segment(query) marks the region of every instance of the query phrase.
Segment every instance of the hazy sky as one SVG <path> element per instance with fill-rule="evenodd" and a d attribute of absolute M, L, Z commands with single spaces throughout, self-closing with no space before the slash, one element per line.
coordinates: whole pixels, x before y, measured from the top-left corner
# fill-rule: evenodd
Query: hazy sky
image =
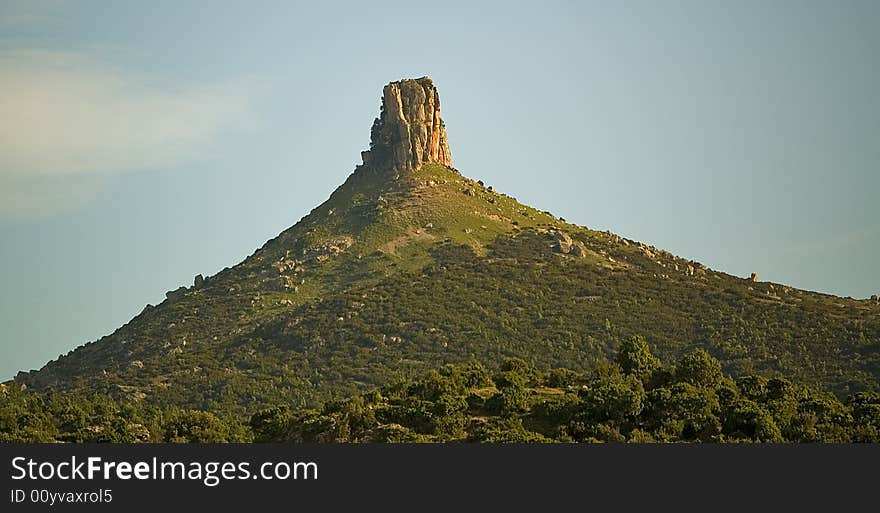
<path fill-rule="evenodd" d="M 880 207 L 880 30 L 880 2 L 498 2 L 310 2 L 2 1 L 0 12 L 0 380 L 113 331 L 169 290 L 238 262 L 324 200 L 358 164 L 385 83 L 404 77 L 432 76 L 439 89 L 455 167 L 523 201 L 589 227 L 610 230 L 743 277 L 757 271 L 763 279 L 836 294 L 863 297 L 880 292 Z"/>

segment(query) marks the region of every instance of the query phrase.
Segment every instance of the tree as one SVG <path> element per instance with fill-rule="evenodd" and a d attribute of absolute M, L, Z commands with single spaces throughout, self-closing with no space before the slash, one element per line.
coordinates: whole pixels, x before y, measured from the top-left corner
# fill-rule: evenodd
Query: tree
<path fill-rule="evenodd" d="M 280 441 L 285 439 L 285 432 L 291 419 L 291 413 L 289 407 L 285 405 L 279 407 L 275 407 L 259 411 L 252 416 L 249 424 L 254 435 L 254 442 L 267 442 Z"/>
<path fill-rule="evenodd" d="M 163 427 L 163 441 L 174 443 L 221 443 L 233 441 L 228 426 L 210 412 L 194 410 L 182 410 L 173 414 Z"/>
<path fill-rule="evenodd" d="M 656 369 L 660 368 L 661 362 L 657 357 L 653 355 L 644 337 L 640 336 L 634 336 L 623 342 L 617 354 L 616 360 L 625 374 L 630 374 L 634 375 L 644 382 L 648 380 Z"/>
<path fill-rule="evenodd" d="M 604 377 L 593 382 L 583 395 L 583 411 L 585 419 L 591 422 L 598 423 L 609 421 L 619 424 L 630 418 L 637 416 L 642 411 L 645 395 L 643 384 L 634 375 L 624 376 L 619 375 Z"/>
<path fill-rule="evenodd" d="M 676 381 L 688 383 L 695 386 L 713 388 L 721 383 L 723 376 L 721 365 L 719 361 L 710 355 L 704 349 L 699 349 L 682 357 L 677 366 L 675 372 Z"/>
<path fill-rule="evenodd" d="M 688 383 L 681 382 L 673 385 L 669 388 L 659 388 L 650 391 L 648 395 L 649 407 L 644 416 L 651 426 L 660 431 L 667 438 L 673 440 L 689 440 L 714 441 L 721 432 L 721 423 L 717 416 L 720 406 L 718 398 L 714 390 L 697 387 Z"/>
<path fill-rule="evenodd" d="M 848 401 L 848 406 L 851 406 L 854 421 L 853 430 L 853 441 L 871 443 L 880 443 L 880 394 L 873 392 L 861 392 L 852 397 Z"/>

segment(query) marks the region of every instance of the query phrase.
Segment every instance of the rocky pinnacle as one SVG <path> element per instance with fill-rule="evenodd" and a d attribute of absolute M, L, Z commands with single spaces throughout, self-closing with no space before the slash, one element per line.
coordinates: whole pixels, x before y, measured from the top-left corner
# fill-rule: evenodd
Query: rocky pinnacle
<path fill-rule="evenodd" d="M 384 87 L 380 115 L 374 122 L 371 132 L 370 150 L 362 152 L 364 166 L 379 170 L 399 171 L 414 170 L 424 163 L 435 162 L 451 166 L 451 155 L 448 145 L 444 124 L 440 116 L 440 105 L 439 94 L 430 78 L 423 77 L 416 79 L 407 79 L 389 83 Z"/>

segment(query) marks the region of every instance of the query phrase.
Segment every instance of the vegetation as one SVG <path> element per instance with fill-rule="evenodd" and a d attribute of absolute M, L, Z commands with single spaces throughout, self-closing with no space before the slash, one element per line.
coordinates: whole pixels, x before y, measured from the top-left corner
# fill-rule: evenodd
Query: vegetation
<path fill-rule="evenodd" d="M 561 369 L 540 373 L 519 359 L 508 359 L 494 377 L 480 364 L 448 366 L 430 372 L 420 380 L 403 382 L 346 400 L 329 402 L 320 410 L 293 411 L 285 407 L 261 411 L 250 421 L 256 441 L 333 442 L 674 442 L 880 442 L 880 394 L 860 392 L 843 402 L 830 395 L 780 378 L 745 376 L 735 380 L 723 374 L 719 361 L 700 349 L 683 356 L 674 367 L 662 367 L 642 337 L 634 337 L 622 345 L 614 363 L 605 363 L 588 375 Z"/>
<path fill-rule="evenodd" d="M 10 404 L 56 415 L 62 402 L 107 404 L 106 411 L 85 404 L 81 418 L 100 426 L 103 418 L 142 419 L 101 429 L 101 433 L 127 432 L 129 424 L 143 424 L 151 441 L 211 438 L 233 440 L 249 437 L 243 425 L 254 414 L 297 417 L 307 410 L 320 425 L 337 407 L 398 406 L 389 385 L 434 374 L 447 366 L 480 366 L 492 379 L 472 390 L 486 405 L 467 394 L 465 411 L 459 398 L 442 407 L 462 413 L 438 432 L 418 404 L 409 405 L 411 420 L 375 418 L 391 438 L 483 439 L 516 435 L 562 440 L 610 439 L 615 431 L 626 439 L 705 439 L 668 427 L 682 420 L 677 416 L 661 426 L 655 405 L 687 409 L 703 400 L 704 415 L 722 423 L 712 436 L 735 440 L 723 392 L 769 409 L 760 397 L 742 388 L 748 378 L 759 388 L 781 381 L 856 412 L 856 402 L 880 390 L 880 304 L 836 297 L 731 276 L 635 241 L 566 223 L 443 166 L 428 165 L 393 179 L 358 170 L 322 205 L 239 264 L 173 295 L 159 306 L 150 307 L 114 333 L 57 358 L 38 371 L 22 373 L 8 387 Z M 91 440 L 52 417 L 43 427 L 46 439 Z M 553 424 L 576 402 L 585 408 L 564 423 L 567 434 L 539 428 L 542 422 Z M 599 396 L 569 389 L 565 377 L 577 376 Z M 782 417 L 773 420 L 785 440 L 809 439 L 793 433 Z M 559 240 L 564 234 L 580 249 L 578 253 L 560 251 Z M 634 352 L 635 336 L 645 336 L 651 352 Z M 511 360 L 526 366 L 531 377 L 521 379 L 519 370 L 504 367 Z M 609 371 L 608 360 L 625 354 L 617 372 Z M 560 411 L 535 399 L 567 401 Z M 675 368 L 663 370 L 658 361 L 676 362 Z M 379 389 L 380 404 L 367 400 Z M 473 423 L 482 411 L 488 423 Z M 17 386 L 26 384 L 30 393 L 21 395 Z M 372 426 L 368 438 L 378 437 Z"/>
<path fill-rule="evenodd" d="M 0 390 L 0 443 L 52 443 L 56 442 L 87 443 L 193 442 L 240 442 L 251 440 L 249 430 L 242 423 L 231 420 L 221 420 L 211 412 L 182 409 L 173 407 L 161 409 L 133 401 L 118 401 L 106 395 L 88 395 L 76 393 L 33 393 L 14 386 L 3 386 Z"/>
<path fill-rule="evenodd" d="M 0 400 L 0 442 L 217 442 L 240 441 L 275 442 L 631 442 L 834 442 L 880 442 L 880 394 L 864 391 L 841 401 L 829 394 L 780 378 L 745 376 L 735 380 L 723 373 L 720 362 L 701 349 L 684 355 L 673 367 L 663 367 L 642 337 L 634 337 L 622 344 L 614 362 L 604 362 L 589 374 L 559 368 L 542 373 L 518 358 L 507 359 L 494 374 L 477 362 L 439 367 L 416 380 L 405 380 L 345 399 L 330 401 L 318 409 L 300 409 L 284 403 L 255 413 L 246 424 L 222 420 L 206 411 L 146 408 L 137 403 L 118 403 L 107 397 L 28 393 L 5 389 Z"/>

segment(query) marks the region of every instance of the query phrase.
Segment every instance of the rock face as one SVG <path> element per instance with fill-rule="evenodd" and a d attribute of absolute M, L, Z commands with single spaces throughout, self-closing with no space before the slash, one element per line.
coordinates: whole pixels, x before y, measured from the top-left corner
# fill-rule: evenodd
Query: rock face
<path fill-rule="evenodd" d="M 408 79 L 390 83 L 384 87 L 380 116 L 374 121 L 371 133 L 370 151 L 362 152 L 363 166 L 385 171 L 398 171 L 413 170 L 428 162 L 435 162 L 450 166 L 452 162 L 444 124 L 440 116 L 440 100 L 436 88 L 430 78 L 423 77 L 418 79 Z"/>

